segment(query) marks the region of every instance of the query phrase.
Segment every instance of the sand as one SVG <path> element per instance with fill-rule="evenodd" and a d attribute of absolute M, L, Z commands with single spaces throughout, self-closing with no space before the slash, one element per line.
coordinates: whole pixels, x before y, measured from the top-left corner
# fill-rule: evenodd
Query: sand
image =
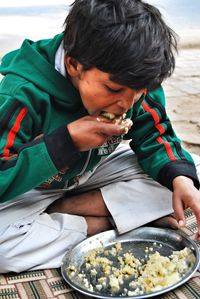
<path fill-rule="evenodd" d="M 178 57 L 175 71 L 172 77 L 168 79 L 164 85 L 166 96 L 167 106 L 167 110 L 175 130 L 180 139 L 183 141 L 183 146 L 193 153 L 200 155 L 200 70 L 200 48 L 193 48 L 181 49 Z"/>

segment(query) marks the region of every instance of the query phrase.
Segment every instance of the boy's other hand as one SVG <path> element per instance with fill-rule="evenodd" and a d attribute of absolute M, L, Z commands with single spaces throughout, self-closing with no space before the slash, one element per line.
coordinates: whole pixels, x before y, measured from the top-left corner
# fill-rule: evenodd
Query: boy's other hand
<path fill-rule="evenodd" d="M 195 240 L 200 239 L 200 193 L 195 187 L 192 180 L 186 177 L 182 176 L 177 176 L 173 181 L 173 205 L 175 216 L 178 222 L 180 227 L 181 227 L 185 226 L 185 222 L 184 209 L 189 208 L 192 210 L 196 218 L 197 223 L 198 227 L 198 230 L 195 236 Z"/>
<path fill-rule="evenodd" d="M 112 121 L 108 120 L 101 116 L 86 116 L 71 123 L 67 126 L 72 139 L 77 148 L 81 151 L 86 151 L 100 146 L 110 137 L 114 135 L 120 135 L 126 133 L 128 129 L 132 126 L 132 121 L 129 122 L 128 127 L 120 124 L 114 124 Z"/>

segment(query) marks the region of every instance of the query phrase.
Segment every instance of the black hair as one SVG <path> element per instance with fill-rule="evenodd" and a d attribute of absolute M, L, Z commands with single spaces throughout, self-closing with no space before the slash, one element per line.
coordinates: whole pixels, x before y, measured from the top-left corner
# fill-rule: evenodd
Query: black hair
<path fill-rule="evenodd" d="M 140 0 L 75 0 L 65 21 L 64 40 L 64 48 L 69 56 L 73 57 L 82 64 L 85 70 L 95 67 L 104 72 L 112 74 L 110 78 L 113 82 L 135 89 L 147 88 L 149 90 L 155 89 L 163 80 L 171 75 L 175 66 L 175 59 L 174 54 L 177 50 L 177 42 L 175 33 L 164 21 L 159 10 L 155 7 Z"/>

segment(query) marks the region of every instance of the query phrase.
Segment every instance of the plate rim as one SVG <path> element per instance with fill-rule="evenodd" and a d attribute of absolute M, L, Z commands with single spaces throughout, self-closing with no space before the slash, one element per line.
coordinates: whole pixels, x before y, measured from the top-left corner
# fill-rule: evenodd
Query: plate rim
<path fill-rule="evenodd" d="M 110 299 L 110 298 L 117 299 L 140 299 L 153 298 L 151 297 L 162 295 L 175 289 L 179 287 L 188 281 L 198 269 L 200 265 L 200 254 L 199 249 L 195 241 L 190 238 L 185 232 L 181 230 L 177 230 L 169 228 L 164 228 L 148 226 L 144 226 L 132 230 L 123 234 L 118 234 L 114 229 L 99 233 L 85 239 L 71 248 L 71 249 L 67 251 L 62 260 L 61 269 L 61 274 L 66 283 L 71 287 L 82 294 L 90 296 L 95 298 Z M 127 235 L 131 233 L 136 233 L 143 230 L 147 230 L 148 229 L 153 230 L 159 232 L 170 232 L 187 240 L 193 248 L 193 253 L 195 254 L 196 262 L 192 268 L 185 277 L 176 283 L 161 290 L 150 293 L 132 296 L 113 296 L 97 294 L 92 292 L 73 283 L 67 275 L 64 268 L 65 262 L 70 256 L 74 250 L 86 242 L 90 242 L 92 240 L 98 239 L 99 236 L 108 235 L 113 233 L 115 235 L 112 237 L 122 237 Z M 113 242 L 117 242 L 114 239 Z"/>

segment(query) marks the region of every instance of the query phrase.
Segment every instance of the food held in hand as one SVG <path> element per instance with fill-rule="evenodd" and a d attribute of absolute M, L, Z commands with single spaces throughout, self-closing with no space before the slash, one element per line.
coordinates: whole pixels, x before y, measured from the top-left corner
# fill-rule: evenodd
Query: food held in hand
<path fill-rule="evenodd" d="M 107 119 L 118 125 L 120 125 L 124 127 L 124 134 L 127 134 L 129 130 L 132 125 L 132 121 L 128 118 L 126 120 L 126 113 L 122 114 L 124 115 L 118 116 L 120 115 L 116 116 L 115 114 L 109 112 L 103 111 L 102 113 L 101 111 L 101 116 L 105 117 Z"/>

